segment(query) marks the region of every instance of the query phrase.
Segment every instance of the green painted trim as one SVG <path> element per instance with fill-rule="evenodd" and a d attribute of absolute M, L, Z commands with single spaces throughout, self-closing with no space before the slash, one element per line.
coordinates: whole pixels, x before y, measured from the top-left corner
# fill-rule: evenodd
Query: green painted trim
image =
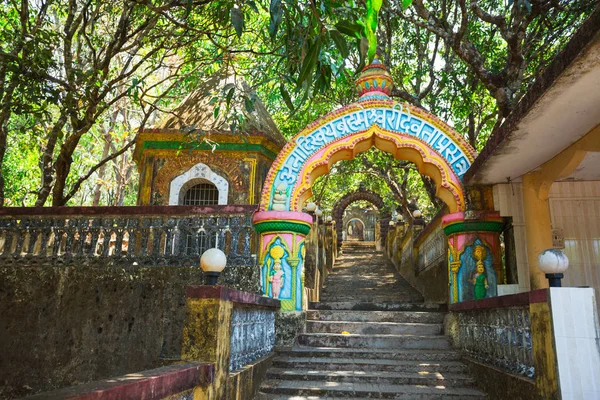
<path fill-rule="evenodd" d="M 143 150 L 149 149 L 152 150 L 202 150 L 213 151 L 213 145 L 206 143 L 186 143 L 178 141 L 143 141 Z M 278 155 L 260 144 L 244 143 L 215 143 L 214 151 L 225 151 L 258 152 L 269 158 L 274 160 Z"/>
<path fill-rule="evenodd" d="M 461 221 L 463 222 L 458 222 L 445 226 L 443 229 L 446 235 L 449 236 L 456 233 L 469 232 L 483 231 L 496 232 L 501 232 L 504 226 L 504 223 L 500 221 Z"/>
<path fill-rule="evenodd" d="M 276 220 L 271 221 L 265 221 L 254 225 L 256 231 L 260 234 L 266 232 L 282 232 L 284 231 L 297 233 L 301 234 L 306 235 L 310 232 L 311 227 L 309 224 L 297 222 L 286 221 Z"/>

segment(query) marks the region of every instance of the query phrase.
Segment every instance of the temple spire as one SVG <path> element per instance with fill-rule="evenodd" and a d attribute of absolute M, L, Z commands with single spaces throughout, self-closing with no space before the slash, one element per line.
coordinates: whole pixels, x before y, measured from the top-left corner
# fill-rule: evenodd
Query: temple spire
<path fill-rule="evenodd" d="M 389 98 L 393 87 L 393 81 L 391 76 L 382 62 L 376 57 L 371 64 L 365 66 L 356 82 L 356 86 L 361 100 L 372 98 Z"/>

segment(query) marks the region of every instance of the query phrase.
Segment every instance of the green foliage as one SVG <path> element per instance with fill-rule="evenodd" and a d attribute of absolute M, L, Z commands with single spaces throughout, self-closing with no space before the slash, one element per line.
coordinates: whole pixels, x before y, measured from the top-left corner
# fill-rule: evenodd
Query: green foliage
<path fill-rule="evenodd" d="M 101 189 L 100 204 L 134 204 L 137 185 L 130 147 L 103 168 L 96 168 L 106 155 L 114 154 L 132 141 L 139 126 L 152 126 L 216 71 L 227 70 L 248 82 L 258 95 L 249 95 L 232 85 L 218 88 L 206 96 L 214 99 L 213 117 L 223 118 L 235 134 L 243 131 L 245 115 L 258 112 L 257 99 L 261 99 L 285 136 L 291 138 L 319 116 L 356 100 L 354 84 L 358 71 L 377 54 L 386 64 L 396 84 L 392 97 L 423 107 L 450 123 L 478 149 L 551 59 L 561 49 L 596 4 L 590 0 L 561 0 L 554 2 L 510 1 L 506 3 L 487 0 L 469 3 L 463 11 L 460 1 L 356 0 L 234 0 L 157 3 L 147 1 L 75 2 L 84 28 L 69 30 L 70 3 L 65 0 L 44 0 L 35 3 L 25 0 L 26 10 L 16 3 L 0 3 L 0 88 L 0 158 L 8 205 L 51 204 L 54 196 L 43 198 L 43 189 L 54 190 L 61 180 L 65 187 L 56 189 L 56 204 L 92 204 Z M 314 193 L 326 208 L 349 189 L 356 189 L 361 182 L 383 196 L 390 208 L 418 207 L 428 216 L 440 206 L 432 202 L 425 182 L 414 169 L 375 150 L 335 165 L 333 173 L 316 181 Z M 190 137 L 205 141 L 206 133 L 189 126 Z M 115 54 L 103 60 L 110 43 Z M 7 142 L 7 154 L 2 154 L 2 137 Z M 126 27 L 125 37 L 117 35 L 119 27 Z M 390 172 L 388 177 L 376 176 L 382 170 Z M 127 38 L 120 48 L 119 37 Z M 6 92 L 14 84 L 14 92 Z"/>

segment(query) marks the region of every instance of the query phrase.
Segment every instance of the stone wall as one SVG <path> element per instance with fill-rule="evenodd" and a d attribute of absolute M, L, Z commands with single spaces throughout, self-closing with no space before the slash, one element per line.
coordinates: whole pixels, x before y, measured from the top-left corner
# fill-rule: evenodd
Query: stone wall
<path fill-rule="evenodd" d="M 203 283 L 203 274 L 199 267 L 133 267 L 125 268 L 70 265 L 62 267 L 0 267 L 0 307 L 2 339 L 0 345 L 0 398 L 10 398 L 153 368 L 179 358 L 181 353 L 181 333 L 185 316 L 185 286 Z M 227 267 L 220 280 L 232 287 L 257 292 L 259 283 L 253 267 Z"/>

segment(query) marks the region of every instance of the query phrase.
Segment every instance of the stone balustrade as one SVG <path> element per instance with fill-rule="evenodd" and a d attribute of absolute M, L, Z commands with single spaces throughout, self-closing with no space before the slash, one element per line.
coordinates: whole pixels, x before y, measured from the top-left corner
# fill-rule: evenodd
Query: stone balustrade
<path fill-rule="evenodd" d="M 535 372 L 532 342 L 529 292 L 518 295 L 510 295 L 482 300 L 459 303 L 450 306 L 451 313 L 447 323 L 448 332 L 454 340 L 456 345 L 463 350 L 465 354 L 478 361 L 501 368 L 509 372 L 531 378 L 535 377 Z"/>
<path fill-rule="evenodd" d="M 416 267 L 418 272 L 422 272 L 437 265 L 446 261 L 447 253 L 447 238 L 440 224 L 438 224 L 432 228 L 431 232 L 427 232 L 422 241 L 418 244 L 417 251 L 417 262 Z"/>
<path fill-rule="evenodd" d="M 441 210 L 427 226 L 423 227 L 424 221 L 415 221 L 411 226 L 407 223 L 398 223 L 388 231 L 386 242 L 386 253 L 402 277 L 408 281 L 416 288 L 430 301 L 445 303 L 448 299 L 447 240 L 441 223 L 445 210 Z"/>
<path fill-rule="evenodd" d="M 199 265 L 199 257 L 207 248 L 218 247 L 228 255 L 228 264 L 232 266 L 255 266 L 256 240 L 250 219 L 257 206 L 203 206 L 82 207 L 0 208 L 0 262 L 6 265 L 64 265 L 68 264 L 114 266 L 168 266 Z"/>
<path fill-rule="evenodd" d="M 261 308 L 234 305 L 231 318 L 230 365 L 230 371 L 235 371 L 271 353 L 275 343 L 275 309 Z"/>

